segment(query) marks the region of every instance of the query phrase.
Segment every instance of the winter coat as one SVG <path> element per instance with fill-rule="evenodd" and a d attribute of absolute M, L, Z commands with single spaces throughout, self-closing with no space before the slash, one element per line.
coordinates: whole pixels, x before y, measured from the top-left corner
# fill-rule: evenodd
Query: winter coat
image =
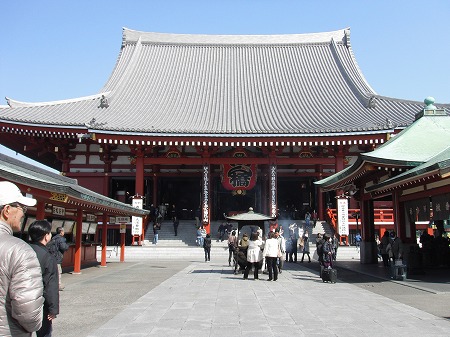
<path fill-rule="evenodd" d="M 35 253 L 31 247 L 24 241 L 13 236 L 13 232 L 10 226 L 4 222 L 0 222 L 0 294 L 4 294 L 0 298 L 0 336 L 31 336 L 31 332 L 39 330 L 42 324 L 43 316 L 43 285 L 40 265 Z"/>
<path fill-rule="evenodd" d="M 259 262 L 263 259 L 262 250 L 261 252 L 262 241 L 258 239 L 254 241 L 250 239 L 247 251 L 247 261 L 251 263 L 258 262 Z"/>
<path fill-rule="evenodd" d="M 390 242 L 389 236 L 386 236 L 384 235 L 381 240 L 380 247 L 380 253 L 383 254 L 388 254 L 387 248 Z"/>
<path fill-rule="evenodd" d="M 302 252 L 304 253 L 308 253 L 310 252 L 309 243 L 309 237 L 307 236 L 303 236 L 303 247 Z"/>
<path fill-rule="evenodd" d="M 211 238 L 206 237 L 204 240 L 203 244 L 203 248 L 208 249 L 212 248 L 211 247 Z"/>
<path fill-rule="evenodd" d="M 277 239 L 273 238 L 271 239 L 267 239 L 264 246 L 263 256 L 266 257 L 266 256 L 271 257 L 278 257 L 279 253 L 281 254 L 279 247 L 279 243 L 278 243 Z"/>
<path fill-rule="evenodd" d="M 62 264 L 64 252 L 68 250 L 69 246 L 66 242 L 66 238 L 58 234 L 57 234 L 52 237 L 50 244 L 55 244 L 56 248 L 57 248 L 57 252 L 55 256 L 57 264 Z"/>
<path fill-rule="evenodd" d="M 395 238 L 395 239 L 391 241 L 391 247 L 394 260 L 395 259 L 401 259 L 403 255 L 403 245 L 401 239 L 398 237 Z"/>
<path fill-rule="evenodd" d="M 43 289 L 44 303 L 44 312 L 45 314 L 49 313 L 55 315 L 59 314 L 59 277 L 57 265 L 55 257 L 49 253 L 46 247 L 40 243 L 32 243 L 30 245 L 36 253 L 38 259 L 41 267 L 44 290 Z"/>
<path fill-rule="evenodd" d="M 328 241 L 326 241 L 323 245 L 323 261 L 326 262 L 331 262 L 333 259 L 334 250 L 333 249 L 332 243 Z"/>

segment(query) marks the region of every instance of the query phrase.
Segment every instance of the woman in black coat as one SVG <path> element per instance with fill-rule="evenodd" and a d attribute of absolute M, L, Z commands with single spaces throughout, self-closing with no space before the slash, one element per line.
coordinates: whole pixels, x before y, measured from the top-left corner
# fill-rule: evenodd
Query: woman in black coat
<path fill-rule="evenodd" d="M 333 245 L 331 237 L 329 237 L 326 235 L 324 235 L 323 252 L 323 259 L 324 267 L 326 268 L 331 267 L 332 269 L 332 263 L 333 259 L 334 251 Z"/>
<path fill-rule="evenodd" d="M 210 257 L 211 243 L 211 239 L 210 234 L 207 234 L 204 240 L 203 245 L 204 250 L 205 254 L 205 262 L 208 261 L 210 261 Z"/>
<path fill-rule="evenodd" d="M 38 259 L 41 266 L 42 276 L 44 289 L 43 294 L 44 299 L 43 316 L 43 321 L 41 329 L 36 332 L 37 337 L 46 336 L 51 336 L 52 328 L 52 322 L 59 313 L 59 281 L 57 263 L 54 257 L 47 249 L 46 245 L 51 239 L 51 224 L 45 220 L 39 220 L 32 223 L 29 228 L 28 232 L 32 241 L 30 245 L 36 253 Z"/>

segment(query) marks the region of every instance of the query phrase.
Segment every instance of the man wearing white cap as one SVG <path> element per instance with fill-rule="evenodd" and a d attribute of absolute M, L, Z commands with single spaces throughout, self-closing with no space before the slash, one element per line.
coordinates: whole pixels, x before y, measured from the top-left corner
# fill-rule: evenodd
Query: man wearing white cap
<path fill-rule="evenodd" d="M 24 216 L 28 206 L 33 206 L 37 203 L 35 199 L 23 196 L 18 187 L 11 182 L 1 181 L 0 186 L 0 309 L 0 336 L 31 336 L 32 332 L 39 330 L 42 324 L 43 312 L 43 284 L 40 264 L 34 251 L 26 242 L 13 236 L 13 230 L 20 231 L 21 220 Z"/>

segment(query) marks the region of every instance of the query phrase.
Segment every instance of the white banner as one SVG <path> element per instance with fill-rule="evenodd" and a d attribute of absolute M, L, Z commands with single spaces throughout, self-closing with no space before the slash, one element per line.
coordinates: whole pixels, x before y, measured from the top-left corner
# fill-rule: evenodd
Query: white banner
<path fill-rule="evenodd" d="M 132 216 L 132 235 L 141 235 L 142 233 L 142 217 L 140 217 Z M 133 198 L 132 202 L 132 206 L 136 208 L 142 209 L 143 207 L 143 199 L 141 198 Z"/>
<path fill-rule="evenodd" d="M 337 201 L 338 231 L 340 236 L 348 236 L 349 234 L 348 213 L 348 199 L 346 198 L 338 198 Z"/>
<path fill-rule="evenodd" d="M 132 235 L 141 235 L 142 233 L 142 217 L 140 217 L 132 216 Z"/>

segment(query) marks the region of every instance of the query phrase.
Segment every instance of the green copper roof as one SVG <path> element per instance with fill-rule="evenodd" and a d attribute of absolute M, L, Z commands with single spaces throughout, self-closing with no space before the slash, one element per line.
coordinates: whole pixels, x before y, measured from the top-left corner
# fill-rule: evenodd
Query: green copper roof
<path fill-rule="evenodd" d="M 427 97 L 427 107 L 418 114 L 418 119 L 412 124 L 380 147 L 371 152 L 361 154 L 353 165 L 331 176 L 316 182 L 314 184 L 326 189 L 340 188 L 349 184 L 359 177 L 365 175 L 366 163 L 375 166 L 404 168 L 408 170 L 405 174 L 420 174 L 421 170 L 429 169 L 438 163 L 442 165 L 448 165 L 448 149 L 450 145 L 450 118 L 445 111 L 431 107 L 432 103 Z"/>
<path fill-rule="evenodd" d="M 400 174 L 392 178 L 386 180 L 379 184 L 365 188 L 368 192 L 381 189 L 389 185 L 395 184 L 401 181 L 428 174 L 433 171 L 438 171 L 440 175 L 450 172 L 450 143 L 447 148 L 441 152 L 436 155 L 428 161 L 406 172 Z"/>

